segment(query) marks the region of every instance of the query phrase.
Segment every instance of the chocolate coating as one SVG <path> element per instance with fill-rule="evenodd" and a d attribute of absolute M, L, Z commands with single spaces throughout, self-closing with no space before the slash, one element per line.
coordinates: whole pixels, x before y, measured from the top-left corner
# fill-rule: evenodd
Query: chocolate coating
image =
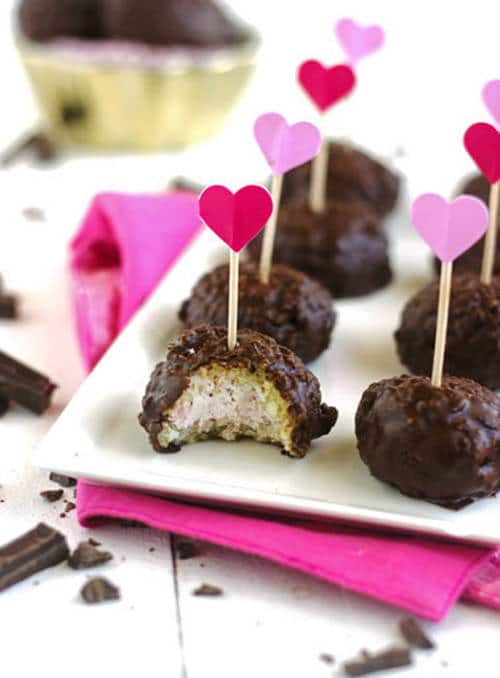
<path fill-rule="evenodd" d="M 477 277 L 468 272 L 453 276 L 445 358 L 445 371 L 449 374 L 472 379 L 492 389 L 500 389 L 500 277 L 494 278 L 491 285 L 483 285 Z M 400 326 L 395 334 L 398 353 L 403 364 L 415 374 L 431 375 L 432 368 L 439 290 L 439 283 L 435 281 L 426 286 L 408 301 L 403 311 Z"/>
<path fill-rule="evenodd" d="M 481 269 L 484 246 L 484 238 L 481 239 L 454 261 L 454 272 L 464 272 L 469 271 L 479 275 Z M 480 174 L 475 174 L 464 181 L 457 191 L 457 195 L 465 194 L 474 196 L 480 199 L 488 206 L 489 202 L 490 185 L 484 175 Z M 497 242 L 494 266 L 494 275 L 500 275 L 500 237 Z M 435 270 L 440 271 L 440 262 L 436 257 L 434 260 Z"/>
<path fill-rule="evenodd" d="M 74 37 L 90 39 L 101 37 L 100 10 L 101 0 L 22 0 L 19 9 L 19 19 L 20 27 L 25 36 L 33 40 L 42 42 L 61 37 Z"/>
<path fill-rule="evenodd" d="M 278 343 L 292 350 L 305 362 L 312 361 L 328 347 L 335 319 L 331 295 L 322 285 L 300 272 L 281 265 L 273 265 L 269 285 L 261 284 L 259 277 L 258 267 L 253 261 L 240 266 L 239 284 L 238 327 L 251 329 L 273 337 Z M 194 287 L 191 297 L 183 303 L 179 315 L 186 328 L 204 324 L 223 326 L 227 324 L 229 268 L 225 264 L 203 276 Z"/>
<path fill-rule="evenodd" d="M 366 208 L 357 205 L 332 201 L 328 203 L 324 213 L 314 215 L 305 203 L 290 203 L 280 208 L 273 260 L 299 270 L 321 282 L 336 298 L 362 296 L 385 286 L 393 279 L 388 254 L 388 242 L 382 226 L 375 214 Z M 255 259 L 259 257 L 262 236 L 258 236 L 248 247 L 249 255 Z"/>
<path fill-rule="evenodd" d="M 232 22 L 212 0 L 104 0 L 103 9 L 103 22 L 106 34 L 111 38 L 123 40 L 140 42 L 152 45 L 185 45 L 209 47 L 240 43 L 245 37 L 241 29 Z"/>
<path fill-rule="evenodd" d="M 359 204 L 370 208 L 380 216 L 384 216 L 394 209 L 398 198 L 399 188 L 399 177 L 374 158 L 347 144 L 330 141 L 329 146 L 329 151 L 327 185 L 327 199 Z M 292 201 L 304 202 L 308 199 L 311 166 L 309 162 L 287 173 L 283 182 L 282 203 Z"/>
<path fill-rule="evenodd" d="M 230 368 L 263 369 L 284 399 L 289 402 L 289 410 L 296 422 L 292 436 L 295 452 L 302 455 L 306 453 L 312 439 L 327 434 L 335 424 L 338 414 L 335 408 L 322 404 L 319 381 L 293 352 L 281 346 L 271 337 L 246 329 L 238 330 L 237 346 L 230 352 L 227 346 L 227 328 L 202 325 L 184 332 L 169 346 L 165 361 L 158 364 L 152 374 L 142 403 L 143 410 L 139 418 L 140 423 L 148 433 L 153 448 L 158 451 L 167 451 L 158 445 L 157 436 L 161 429 L 162 415 L 179 398 L 190 383 L 190 375 L 203 366 L 217 364 Z"/>
<path fill-rule="evenodd" d="M 397 487 L 403 494 L 423 499 L 452 508 L 459 508 L 475 499 L 495 494 L 500 484 L 500 396 L 471 380 L 445 376 L 441 388 L 433 387 L 428 377 L 404 375 L 371 384 L 363 394 L 356 415 L 356 433 L 360 455 L 374 477 Z"/>

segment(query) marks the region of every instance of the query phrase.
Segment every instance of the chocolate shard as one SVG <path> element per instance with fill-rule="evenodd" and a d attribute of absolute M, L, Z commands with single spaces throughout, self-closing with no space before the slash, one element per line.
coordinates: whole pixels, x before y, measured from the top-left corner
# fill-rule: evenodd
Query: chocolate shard
<path fill-rule="evenodd" d="M 200 555 L 200 550 L 197 544 L 192 541 L 184 540 L 179 542 L 177 546 L 177 553 L 180 560 L 185 560 L 194 558 Z"/>
<path fill-rule="evenodd" d="M 8 399 L 1 396 L 0 397 L 0 417 L 2 416 L 8 411 L 9 407 L 9 403 Z"/>
<path fill-rule="evenodd" d="M 350 660 L 344 664 L 344 672 L 349 676 L 362 676 L 393 668 L 408 666 L 412 664 L 411 652 L 408 648 L 392 647 L 375 654 L 364 651 L 361 659 Z"/>
<path fill-rule="evenodd" d="M 193 591 L 193 596 L 206 596 L 215 597 L 220 596 L 224 593 L 222 589 L 216 586 L 208 584 L 203 584 Z"/>
<path fill-rule="evenodd" d="M 33 529 L 11 542 L 0 548 L 0 592 L 38 572 L 58 564 L 66 560 L 69 554 L 69 550 L 64 535 L 44 523 L 40 523 Z"/>
<path fill-rule="evenodd" d="M 52 394 L 56 387 L 47 377 L 0 351 L 0 397 L 6 398 L 38 414 L 42 414 L 50 405 Z"/>
<path fill-rule="evenodd" d="M 16 319 L 18 316 L 18 300 L 16 296 L 12 294 L 6 294 L 0 293 L 0 318 L 5 319 Z"/>
<path fill-rule="evenodd" d="M 61 489 L 59 490 L 48 490 L 40 492 L 40 496 L 48 501 L 48 502 L 53 503 L 61 499 L 63 495 L 63 490 Z"/>
<path fill-rule="evenodd" d="M 53 482 L 61 486 L 62 487 L 67 488 L 75 486 L 77 482 L 76 479 L 62 474 L 54 473 L 56 472 L 50 472 L 49 479 Z"/>
<path fill-rule="evenodd" d="M 101 565 L 111 560 L 114 556 L 109 552 L 100 550 L 93 546 L 88 542 L 81 542 L 72 554 L 68 557 L 68 565 L 73 569 L 77 570 L 86 569 L 100 565 Z"/>
<path fill-rule="evenodd" d="M 414 617 L 407 617 L 400 620 L 399 627 L 400 631 L 406 641 L 411 645 L 420 649 L 431 649 L 435 648 L 435 644 L 433 640 L 429 638 L 422 627 Z"/>
<path fill-rule="evenodd" d="M 95 604 L 107 601 L 120 599 L 120 590 L 108 580 L 101 577 L 90 579 L 81 590 L 81 595 L 84 601 L 89 604 Z"/>

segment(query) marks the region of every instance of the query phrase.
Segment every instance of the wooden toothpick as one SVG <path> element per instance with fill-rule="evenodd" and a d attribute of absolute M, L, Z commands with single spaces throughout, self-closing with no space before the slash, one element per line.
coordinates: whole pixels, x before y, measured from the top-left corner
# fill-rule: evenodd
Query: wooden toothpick
<path fill-rule="evenodd" d="M 239 266 L 239 253 L 230 249 L 229 291 L 228 314 L 228 348 L 231 352 L 235 348 L 237 340 L 238 310 L 238 288 Z"/>
<path fill-rule="evenodd" d="M 272 194 L 274 206 L 272 214 L 267 223 L 265 228 L 261 253 L 260 262 L 260 280 L 264 285 L 269 283 L 274 245 L 277 221 L 282 190 L 283 178 L 283 174 L 273 175 L 272 182 Z"/>
<path fill-rule="evenodd" d="M 312 164 L 309 194 L 309 206 L 312 212 L 317 214 L 324 212 L 326 204 L 327 175 L 328 173 L 328 157 L 329 153 L 328 140 L 324 137 L 319 154 L 313 159 Z"/>
<path fill-rule="evenodd" d="M 448 321 L 451 287 L 453 262 L 442 262 L 441 267 L 438 308 L 432 373 L 431 384 L 436 387 L 441 387 L 443 371 L 445 352 Z"/>
<path fill-rule="evenodd" d="M 496 253 L 498 227 L 500 188 L 500 181 L 491 185 L 489 199 L 489 223 L 487 232 L 485 237 L 481 273 L 481 282 L 486 285 L 490 285 L 492 280 L 494 268 Z"/>

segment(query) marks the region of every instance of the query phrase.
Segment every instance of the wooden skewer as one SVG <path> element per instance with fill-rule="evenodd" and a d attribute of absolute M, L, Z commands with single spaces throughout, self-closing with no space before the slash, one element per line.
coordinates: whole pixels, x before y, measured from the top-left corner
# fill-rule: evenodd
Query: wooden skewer
<path fill-rule="evenodd" d="M 453 262 L 442 262 L 441 267 L 438 309 L 434 351 L 431 384 L 436 387 L 441 387 L 445 353 L 450 300 Z"/>
<path fill-rule="evenodd" d="M 492 280 L 496 253 L 498 226 L 499 209 L 500 187 L 500 180 L 491 185 L 489 199 L 489 226 L 485 237 L 481 273 L 481 282 L 486 285 L 490 285 Z"/>
<path fill-rule="evenodd" d="M 316 213 L 320 213 L 324 212 L 326 204 L 326 194 L 328 167 L 328 157 L 329 153 L 328 140 L 324 137 L 319 154 L 313 159 L 309 192 L 309 206 L 312 212 Z"/>
<path fill-rule="evenodd" d="M 283 182 L 283 174 L 273 175 L 272 184 L 272 194 L 274 206 L 272 214 L 267 223 L 265 228 L 261 253 L 260 262 L 260 280 L 264 285 L 269 283 L 274 245 L 277 222 Z"/>
<path fill-rule="evenodd" d="M 229 289 L 228 316 L 228 348 L 231 352 L 235 348 L 237 341 L 238 302 L 238 288 L 239 266 L 239 253 L 234 252 L 231 248 L 230 253 Z"/>

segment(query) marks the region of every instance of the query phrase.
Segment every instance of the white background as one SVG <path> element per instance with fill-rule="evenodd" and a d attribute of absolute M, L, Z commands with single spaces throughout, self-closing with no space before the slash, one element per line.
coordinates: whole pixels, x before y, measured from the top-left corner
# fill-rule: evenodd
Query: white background
<path fill-rule="evenodd" d="M 0 421 L 0 538 L 1 544 L 43 519 L 64 530 L 73 546 L 84 535 L 73 514 L 59 519 L 60 505 L 48 506 L 37 494 L 49 486 L 46 475 L 30 467 L 29 454 L 84 377 L 72 330 L 65 269 L 66 246 L 94 192 L 107 189 L 138 190 L 161 188 L 172 174 L 184 174 L 201 181 L 223 181 L 236 185 L 261 178 L 266 170 L 250 134 L 255 115 L 267 110 L 278 110 L 291 119 L 314 118 L 308 103 L 293 83 L 296 66 L 302 59 L 314 57 L 333 63 L 343 58 L 332 37 L 333 21 L 347 14 L 362 22 L 379 21 L 389 36 L 383 52 L 360 65 L 358 91 L 346 104 L 333 111 L 325 122 L 327 131 L 352 139 L 397 160 L 400 169 L 421 168 L 407 177 L 411 195 L 426 190 L 448 193 L 471 165 L 460 143 L 466 125 L 487 118 L 480 99 L 480 88 L 486 80 L 499 76 L 498 44 L 500 8 L 490 0 L 473 2 L 330 1 L 293 2 L 234 0 L 232 6 L 259 28 L 264 39 L 258 75 L 220 138 L 186 153 L 145 157 L 69 157 L 49 170 L 22 164 L 0 174 L 0 271 L 23 299 L 23 319 L 16 324 L 0 323 L 0 347 L 49 373 L 60 385 L 52 411 L 41 419 L 16 411 Z M 93 670 L 100 676 L 108 670 L 119 676 L 277 676 L 329 676 L 333 671 L 318 660 L 319 652 L 330 652 L 342 660 L 364 647 L 375 649 L 398 640 L 396 625 L 400 612 L 282 568 L 206 545 L 201 559 L 179 562 L 174 578 L 170 537 L 147 530 L 106 526 L 94 535 L 116 554 L 114 562 L 105 568 L 124 593 L 122 602 L 98 608 L 85 608 L 77 597 L 86 575 L 61 568 L 41 574 L 0 596 L 1 665 L 4 676 L 48 675 L 56 671 L 80 678 Z M 432 631 L 440 647 L 431 657 L 419 657 L 417 675 L 467 676 L 477 669 L 478 656 L 483 671 L 496 667 L 500 616 L 492 611 L 460 604 Z M 0 6 L 0 59 L 3 84 L 0 111 L 0 148 L 34 123 L 36 116 L 29 91 L 15 53 L 10 24 L 11 0 L 3 0 Z M 224 587 L 225 597 L 213 600 L 194 598 L 189 592 L 203 580 Z M 21 209 L 34 205 L 45 209 L 47 222 L 30 222 L 21 217 Z"/>

